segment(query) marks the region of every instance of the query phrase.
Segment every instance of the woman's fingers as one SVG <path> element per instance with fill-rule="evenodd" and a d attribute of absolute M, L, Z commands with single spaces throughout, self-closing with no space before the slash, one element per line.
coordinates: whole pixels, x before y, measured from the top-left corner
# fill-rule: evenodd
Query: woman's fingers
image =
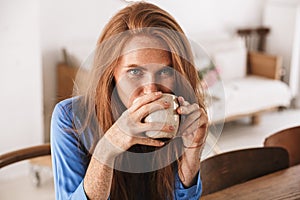
<path fill-rule="evenodd" d="M 170 102 L 166 101 L 162 100 L 164 99 L 159 99 L 157 100 L 149 103 L 141 107 L 135 111 L 135 114 L 134 114 L 138 121 L 140 121 L 148 115 L 153 112 L 160 110 L 166 109 L 170 107 Z"/>
<path fill-rule="evenodd" d="M 183 97 L 181 96 L 179 96 L 178 99 L 179 104 L 184 106 L 189 105 L 189 102 L 185 101 Z"/>
<path fill-rule="evenodd" d="M 120 134 L 125 134 L 129 136 L 129 140 L 130 146 L 137 144 L 153 146 L 162 146 L 163 144 L 156 140 L 144 136 L 142 133 L 149 131 L 161 131 L 165 132 L 170 133 L 174 132 L 175 127 L 170 124 L 168 124 L 161 122 L 143 122 L 142 119 L 148 115 L 148 114 L 158 110 L 165 109 L 169 107 L 170 103 L 166 102 L 162 99 L 160 100 L 162 93 L 160 92 L 156 92 L 139 97 L 127 111 L 122 114 L 118 121 L 119 129 L 123 132 Z M 204 131 L 201 131 L 201 127 L 205 124 L 206 128 L 207 120 L 206 114 L 204 110 L 200 108 L 198 104 L 190 104 L 189 102 L 185 101 L 183 97 L 178 97 L 178 101 L 180 105 L 177 111 L 181 116 L 182 122 L 180 126 L 180 132 L 183 138 L 189 143 L 193 143 L 201 140 L 202 136 L 200 135 L 205 135 Z M 198 136 L 197 132 L 202 133 Z"/>
<path fill-rule="evenodd" d="M 187 131 L 190 133 L 197 129 L 198 128 L 200 123 L 199 120 L 201 116 L 201 110 L 198 104 L 194 103 L 195 104 L 190 104 L 189 102 L 185 101 L 183 97 L 178 97 L 178 100 L 180 104 L 180 106 L 177 110 L 178 113 L 181 114 L 183 120 L 182 120 L 180 128 L 180 134 L 186 133 Z"/>
<path fill-rule="evenodd" d="M 170 133 L 174 131 L 175 129 L 175 127 L 173 125 L 159 122 L 148 122 L 150 123 L 145 123 L 141 124 L 141 129 L 139 129 L 143 132 L 150 131 L 161 131 Z"/>
<path fill-rule="evenodd" d="M 139 97 L 134 100 L 132 105 L 131 106 L 128 110 L 130 113 L 134 112 L 138 109 L 144 105 L 154 101 L 158 99 L 162 96 L 162 92 L 158 91 L 159 92 L 150 93 Z"/>
<path fill-rule="evenodd" d="M 207 135 L 208 118 L 204 111 L 201 113 L 203 113 L 198 120 L 198 123 L 194 123 L 190 126 L 183 132 L 182 137 L 184 141 L 185 146 L 190 146 L 190 145 L 194 146 L 194 145 L 198 146 L 198 145 L 203 143 L 204 142 Z"/>
<path fill-rule="evenodd" d="M 159 140 L 155 140 L 148 137 L 138 137 L 135 139 L 135 143 L 138 144 L 150 146 L 155 146 L 160 147 L 164 145 L 165 143 Z"/>
<path fill-rule="evenodd" d="M 198 110 L 200 110 L 200 108 L 198 104 L 194 103 L 195 104 L 189 104 L 184 106 L 180 106 L 177 110 L 178 113 L 182 115 L 187 115 Z"/>
<path fill-rule="evenodd" d="M 201 128 L 205 128 L 207 127 L 208 119 L 206 114 L 203 109 L 199 109 L 199 113 L 198 111 L 193 113 L 186 118 L 186 121 L 182 126 L 181 132 L 186 132 L 190 133 L 194 131 L 195 129 L 190 128 L 191 126 L 196 127 L 196 129 Z"/>
<path fill-rule="evenodd" d="M 195 103 L 193 104 L 188 103 L 190 102 L 185 101 L 183 97 L 179 97 L 178 99 L 180 106 L 177 110 L 178 113 L 181 114 L 183 120 L 182 121 L 180 128 L 180 134 L 182 137 L 185 146 L 196 145 L 196 146 L 202 143 L 206 136 L 206 132 L 208 120 L 205 110 Z"/>
<path fill-rule="evenodd" d="M 180 127 L 180 133 L 181 133 L 185 132 L 187 128 L 194 124 L 196 124 L 198 126 L 199 121 L 201 114 L 202 113 L 198 110 L 196 111 L 195 111 L 186 117 L 184 121 Z"/>
<path fill-rule="evenodd" d="M 137 121 L 132 115 L 130 115 L 126 110 L 115 125 L 120 130 L 122 134 L 125 134 L 133 136 L 142 136 L 141 132 L 142 133 L 148 131 L 157 131 L 172 132 L 176 129 L 175 128 L 172 124 L 170 124 L 163 122 L 150 122 L 144 123 L 139 120 Z"/>
<path fill-rule="evenodd" d="M 154 93 L 148 94 L 137 98 L 134 102 L 132 106 L 128 109 L 128 114 L 132 120 L 136 122 L 140 122 L 150 113 L 170 107 L 170 103 L 162 99 L 160 99 L 162 95 L 162 93 L 160 92 L 156 92 Z"/>

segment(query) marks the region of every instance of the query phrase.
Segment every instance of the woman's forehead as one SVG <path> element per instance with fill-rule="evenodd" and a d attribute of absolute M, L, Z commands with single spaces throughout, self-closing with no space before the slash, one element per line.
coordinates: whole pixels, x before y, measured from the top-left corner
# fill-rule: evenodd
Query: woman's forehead
<path fill-rule="evenodd" d="M 153 36 L 145 35 L 136 35 L 128 40 L 125 44 L 122 50 L 122 55 L 134 51 L 145 49 L 155 49 L 160 50 L 169 51 L 169 49 L 165 42 L 161 39 L 157 38 Z"/>
<path fill-rule="evenodd" d="M 158 49 L 137 49 L 139 50 L 134 50 L 123 55 L 121 57 L 119 61 L 119 65 L 124 66 L 131 66 L 135 65 L 140 66 L 144 66 L 154 64 L 164 65 L 167 66 L 172 65 L 171 57 L 169 51 Z"/>

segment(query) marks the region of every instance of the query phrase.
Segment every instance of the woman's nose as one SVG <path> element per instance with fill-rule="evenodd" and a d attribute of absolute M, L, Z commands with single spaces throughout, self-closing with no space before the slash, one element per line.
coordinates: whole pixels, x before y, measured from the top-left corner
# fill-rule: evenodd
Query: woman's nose
<path fill-rule="evenodd" d="M 157 92 L 158 90 L 157 83 L 156 85 L 155 75 L 153 74 L 148 74 L 143 81 L 144 81 L 143 84 L 143 93 L 145 94 L 154 93 L 152 92 Z"/>
<path fill-rule="evenodd" d="M 143 88 L 143 93 L 145 94 L 154 93 L 152 92 L 157 92 L 158 90 L 158 88 L 156 84 L 154 83 L 149 83 L 151 84 L 144 85 Z"/>

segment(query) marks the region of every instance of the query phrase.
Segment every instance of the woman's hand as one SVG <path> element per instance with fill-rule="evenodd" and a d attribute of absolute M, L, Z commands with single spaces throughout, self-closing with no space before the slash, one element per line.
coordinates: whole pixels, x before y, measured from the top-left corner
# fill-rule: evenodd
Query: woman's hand
<path fill-rule="evenodd" d="M 155 140 L 145 136 L 141 133 L 148 131 L 157 131 L 161 130 L 167 132 L 171 132 L 174 130 L 174 126 L 166 124 L 162 122 L 155 122 L 147 123 L 142 121 L 148 114 L 157 110 L 169 108 L 170 103 L 159 100 L 163 94 L 160 92 L 156 92 L 141 96 L 135 100 L 130 108 L 124 112 L 108 131 L 104 135 L 98 143 L 103 143 L 98 145 L 100 149 L 96 147 L 95 151 L 102 150 L 98 154 L 105 155 L 105 161 L 110 157 L 114 157 L 130 148 L 132 146 L 136 144 L 146 145 L 151 146 L 155 146 L 159 147 L 164 145 L 164 143 L 158 140 Z"/>
<path fill-rule="evenodd" d="M 179 135 L 182 136 L 184 148 L 199 148 L 203 147 L 207 135 L 208 119 L 207 115 L 203 108 L 200 108 L 198 104 L 194 103 L 195 104 L 190 104 L 189 102 L 185 101 L 183 97 L 178 97 L 178 100 L 180 105 L 177 111 L 181 116 L 181 120 L 182 120 L 179 130 Z"/>
<path fill-rule="evenodd" d="M 189 187 L 195 184 L 197 180 L 197 174 L 199 173 L 200 165 L 200 156 L 207 136 L 208 118 L 203 108 L 200 108 L 198 104 L 190 104 L 189 102 L 185 101 L 183 97 L 177 97 L 180 105 L 177 111 L 181 116 L 182 121 L 179 130 L 179 134 L 182 138 L 184 147 L 185 147 L 185 151 L 182 157 L 182 161 L 179 167 L 179 176 L 184 186 Z"/>

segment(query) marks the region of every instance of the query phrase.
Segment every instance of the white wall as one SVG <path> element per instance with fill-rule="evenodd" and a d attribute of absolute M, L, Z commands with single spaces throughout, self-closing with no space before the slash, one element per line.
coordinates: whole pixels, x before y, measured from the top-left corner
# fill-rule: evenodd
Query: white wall
<path fill-rule="evenodd" d="M 101 30 L 112 15 L 127 4 L 123 1 L 119 0 L 112 0 L 108 1 L 98 0 L 83 1 L 61 0 L 45 0 L 41 2 L 41 40 L 43 60 L 45 121 L 45 131 L 48 132 L 49 128 L 49 123 L 53 107 L 55 103 L 55 67 L 57 63 L 62 60 L 61 48 L 65 46 L 76 48 L 76 51 L 83 51 L 77 48 L 81 45 L 83 49 L 92 50 L 99 34 Z M 195 36 L 204 35 L 208 33 L 221 34 L 222 32 L 233 33 L 237 27 L 257 26 L 261 24 L 262 11 L 263 5 L 265 0 L 181 0 L 172 1 L 158 0 L 148 1 L 158 5 L 170 12 L 178 21 L 182 26 L 186 33 Z"/>
<path fill-rule="evenodd" d="M 43 0 L 41 3 L 41 16 L 40 20 L 41 34 L 41 42 L 43 65 L 44 97 L 44 102 L 45 116 L 44 120 L 45 124 L 46 141 L 49 140 L 50 121 L 53 108 L 56 102 L 56 76 L 55 72 L 57 63 L 62 61 L 62 48 L 67 47 L 67 51 L 73 51 L 76 47 L 76 50 L 82 52 L 83 56 L 93 49 L 101 30 L 112 14 L 126 4 L 120 0 L 105 1 L 101 0 L 77 1 L 69 0 Z"/>
<path fill-rule="evenodd" d="M 291 89 L 294 98 L 299 92 L 299 86 L 298 88 L 299 80 L 300 54 L 300 0 L 298 3 L 294 0 L 268 0 L 266 4 L 263 16 L 263 24 L 271 28 L 271 32 L 267 39 L 267 43 L 266 48 L 268 52 L 274 54 L 281 55 L 283 60 L 283 67 L 285 68 L 285 72 L 284 81 L 288 84 Z"/>
<path fill-rule="evenodd" d="M 171 13 L 183 27 L 188 34 L 201 33 L 207 34 L 208 33 L 218 33 L 225 32 L 234 33 L 237 27 L 249 27 L 254 26 L 261 25 L 262 11 L 265 0 L 196 0 L 184 0 L 172 1 L 155 0 L 151 1 L 154 2 Z"/>
<path fill-rule="evenodd" d="M 78 1 L 66 0 L 45 0 L 41 1 L 35 0 L 1 0 L 0 5 L 0 86 L 1 91 L 0 118 L 1 135 L 0 146 L 0 152 L 6 151 L 20 147 L 43 142 L 43 132 L 49 135 L 49 124 L 52 111 L 56 99 L 55 70 L 56 64 L 62 60 L 61 48 L 66 46 L 79 51 L 88 52 L 92 50 L 101 30 L 112 15 L 127 4 L 120 0 L 105 1 L 101 0 Z M 191 35 L 204 35 L 211 32 L 218 33 L 224 32 L 233 33 L 237 27 L 252 26 L 260 25 L 263 4 L 264 0 L 195 0 L 175 1 L 153 0 L 152 2 L 169 11 L 179 22 L 187 33 Z"/>
<path fill-rule="evenodd" d="M 2 0 L 0 3 L 0 102 L 0 125 L 1 129 L 0 133 L 1 137 L 0 142 L 0 153 L 18 148 L 41 143 L 43 142 L 43 114 L 42 107 L 43 103 L 42 88 L 42 76 L 41 57 L 39 31 L 39 9 L 38 0 Z"/>

